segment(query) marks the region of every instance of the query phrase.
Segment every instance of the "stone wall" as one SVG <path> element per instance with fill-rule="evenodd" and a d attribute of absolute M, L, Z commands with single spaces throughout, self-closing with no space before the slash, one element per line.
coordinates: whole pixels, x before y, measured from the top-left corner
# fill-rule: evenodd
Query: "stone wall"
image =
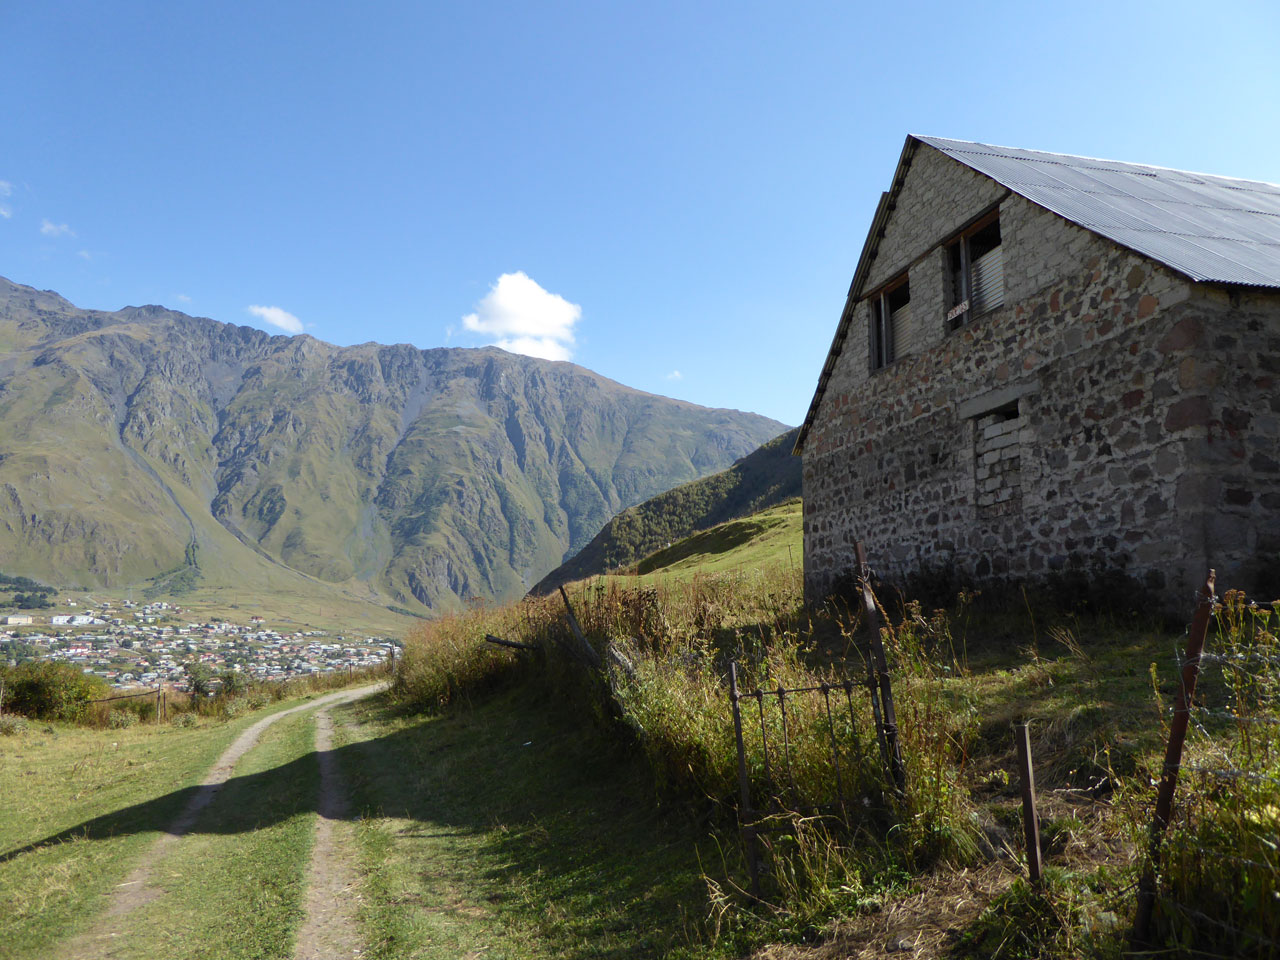
<path fill-rule="evenodd" d="M 1280 295 L 1252 294 L 1241 304 L 1220 291 L 1202 287 L 1010 193 L 999 202 L 1006 289 L 1005 305 L 951 333 L 945 322 L 943 239 L 991 205 L 994 183 L 922 145 L 905 181 L 878 255 L 866 289 L 909 268 L 913 335 L 894 363 L 872 372 L 867 358 L 869 305 L 861 302 L 804 444 L 806 589 L 815 600 L 853 565 L 853 542 L 862 538 L 880 575 L 897 578 L 923 565 L 952 564 L 969 577 L 1041 575 L 1066 566 L 1073 556 L 1127 568 L 1182 607 L 1209 563 L 1220 568 L 1220 584 L 1241 586 L 1262 567 L 1257 558 L 1280 542 L 1280 401 L 1273 399 L 1273 378 L 1280 375 Z M 948 194 L 944 225 L 935 223 L 936 198 Z"/>

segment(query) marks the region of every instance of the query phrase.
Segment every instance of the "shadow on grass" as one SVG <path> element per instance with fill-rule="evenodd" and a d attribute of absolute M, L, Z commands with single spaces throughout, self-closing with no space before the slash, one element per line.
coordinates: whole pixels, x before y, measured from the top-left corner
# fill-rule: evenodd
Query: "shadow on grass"
<path fill-rule="evenodd" d="M 404 717 L 380 699 L 335 708 L 335 713 L 390 729 L 387 734 L 328 751 L 344 774 L 351 796 L 348 820 L 382 817 L 411 821 L 401 838 L 475 838 L 478 876 L 495 910 L 519 912 L 536 927 L 545 924 L 536 914 L 560 911 L 574 928 L 559 956 L 650 956 L 659 940 L 666 945 L 688 909 L 696 914 L 705 898 L 697 844 L 707 836 L 684 811 L 661 813 L 652 781 L 633 753 L 609 745 L 588 720 L 578 722 L 561 704 L 528 702 L 528 687 L 500 694 L 479 706 L 436 717 Z M 318 752 L 265 771 L 231 778 L 210 796 L 208 787 L 190 787 L 100 816 L 0 855 L 2 863 L 72 839 L 82 842 L 156 831 L 177 834 L 246 834 L 318 808 L 318 796 L 298 796 L 302 783 L 314 784 Z M 614 949 L 599 949 L 601 941 L 617 941 Z M 282 795 L 282 786 L 292 785 L 292 795 Z"/>

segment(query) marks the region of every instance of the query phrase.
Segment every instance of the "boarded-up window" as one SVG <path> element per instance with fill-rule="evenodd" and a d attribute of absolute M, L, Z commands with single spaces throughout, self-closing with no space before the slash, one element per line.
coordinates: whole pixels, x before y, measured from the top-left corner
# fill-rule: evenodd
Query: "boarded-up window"
<path fill-rule="evenodd" d="M 975 420 L 975 470 L 977 515 L 981 519 L 990 519 L 1019 513 L 1022 506 L 1021 448 L 1021 431 L 1027 422 L 1016 401 L 1008 406 L 982 414 Z"/>

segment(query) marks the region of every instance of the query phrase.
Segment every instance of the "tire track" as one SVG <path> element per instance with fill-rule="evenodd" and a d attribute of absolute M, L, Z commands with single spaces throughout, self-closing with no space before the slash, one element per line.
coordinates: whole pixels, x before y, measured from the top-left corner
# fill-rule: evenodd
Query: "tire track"
<path fill-rule="evenodd" d="M 348 815 L 349 800 L 333 751 L 333 721 L 326 708 L 316 714 L 316 748 L 320 771 L 319 813 L 308 876 L 306 919 L 298 934 L 293 960 L 334 960 L 360 957 L 363 952 L 355 921 L 356 901 L 350 894 L 358 878 L 353 863 L 334 835 L 336 825 Z"/>
<path fill-rule="evenodd" d="M 157 898 L 163 892 L 151 882 L 152 869 L 178 840 L 191 830 L 200 814 L 214 799 L 231 776 L 237 763 L 255 744 L 266 729 L 287 716 L 361 698 L 381 689 L 379 684 L 335 692 L 265 717 L 246 728 L 220 756 L 201 782 L 186 807 L 143 856 L 142 861 L 111 894 L 106 908 L 89 930 L 69 940 L 55 955 L 62 960 L 102 960 L 115 956 L 117 945 L 123 946 L 127 938 L 128 923 L 124 922 L 133 911 Z"/>

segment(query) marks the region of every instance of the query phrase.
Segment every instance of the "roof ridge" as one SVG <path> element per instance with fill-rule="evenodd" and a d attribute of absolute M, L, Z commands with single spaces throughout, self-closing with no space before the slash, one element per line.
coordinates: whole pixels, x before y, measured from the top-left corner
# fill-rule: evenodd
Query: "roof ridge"
<path fill-rule="evenodd" d="M 986 147 L 992 150 L 1014 150 L 1049 157 L 1064 157 L 1077 160 L 1123 165 L 1132 168 L 1139 168 L 1242 183 L 1256 183 L 1280 189 L 1280 182 L 1238 177 L 1137 162 L 1043 150 L 1035 148 L 993 144 L 977 141 L 969 141 L 952 138 L 912 134 L 909 136 L 933 146 L 937 146 L 933 141 L 977 147 Z M 1004 154 L 992 153 L 993 156 L 1007 156 Z M 1036 162 L 1056 162 L 1050 160 Z"/>

